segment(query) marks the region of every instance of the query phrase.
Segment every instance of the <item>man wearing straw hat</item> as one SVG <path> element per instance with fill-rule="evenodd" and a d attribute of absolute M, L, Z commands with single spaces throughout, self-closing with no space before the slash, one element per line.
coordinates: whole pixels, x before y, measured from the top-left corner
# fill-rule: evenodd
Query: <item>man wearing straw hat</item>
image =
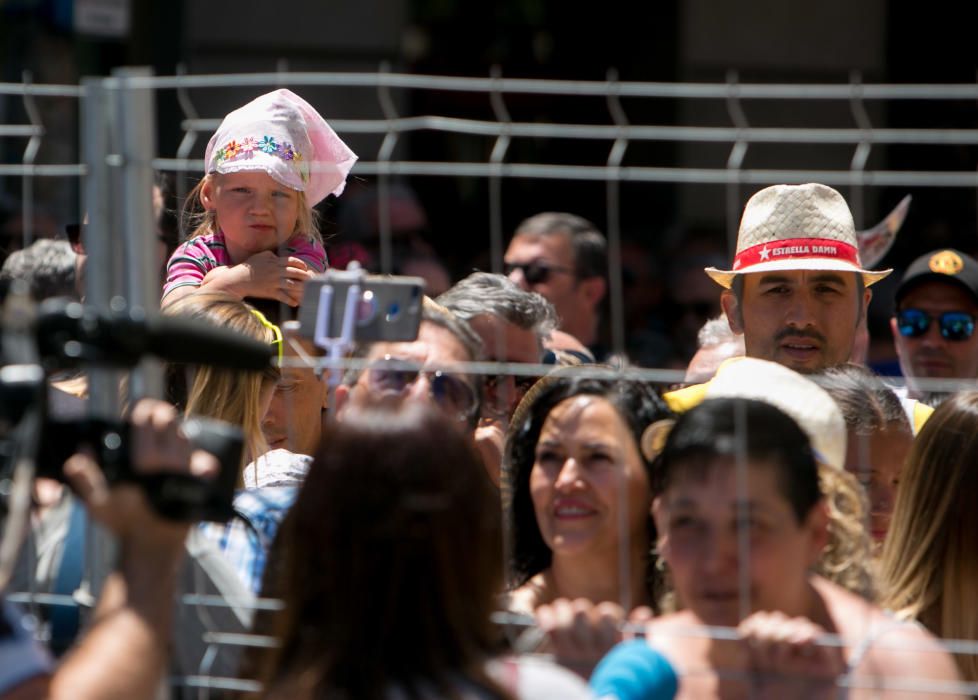
<path fill-rule="evenodd" d="M 819 183 L 796 186 L 780 185 L 762 189 L 747 202 L 740 226 L 732 270 L 705 269 L 708 275 L 725 289 L 720 299 L 734 332 L 744 334 L 747 356 L 775 361 L 805 374 L 849 361 L 858 326 L 872 297 L 869 287 L 892 272 L 863 270 L 859 258 L 856 232 L 848 205 L 837 191 Z"/>
<path fill-rule="evenodd" d="M 873 271 L 863 269 L 859 256 L 857 236 L 849 206 L 838 192 L 825 185 L 812 183 L 801 185 L 775 185 L 757 192 L 747 203 L 741 220 L 732 270 L 706 269 L 706 273 L 723 288 L 721 304 L 733 331 L 744 336 L 746 356 L 777 362 L 801 373 L 812 373 L 849 361 L 860 322 L 872 297 L 869 287 L 890 274 L 891 270 Z M 686 410 L 701 401 L 706 389 L 700 384 L 665 396 L 674 410 Z"/>

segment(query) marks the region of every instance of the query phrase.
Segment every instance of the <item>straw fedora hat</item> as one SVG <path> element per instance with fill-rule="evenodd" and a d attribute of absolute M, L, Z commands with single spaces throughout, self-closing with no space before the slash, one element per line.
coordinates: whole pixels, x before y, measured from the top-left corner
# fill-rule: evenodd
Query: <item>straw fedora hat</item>
<path fill-rule="evenodd" d="M 757 192 L 746 204 L 739 228 L 736 252 L 732 271 L 706 267 L 705 272 L 722 287 L 729 289 L 736 275 L 747 273 L 795 270 L 826 270 L 860 272 L 867 287 L 891 274 L 892 270 L 872 271 L 863 269 L 859 256 L 857 235 L 851 213 L 846 202 L 836 190 L 821 184 L 811 183 L 802 185 L 775 185 Z"/>

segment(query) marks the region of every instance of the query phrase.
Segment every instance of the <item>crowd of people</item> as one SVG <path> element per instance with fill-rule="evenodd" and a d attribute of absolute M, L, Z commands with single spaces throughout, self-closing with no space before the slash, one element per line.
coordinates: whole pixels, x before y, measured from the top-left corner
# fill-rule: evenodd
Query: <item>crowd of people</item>
<path fill-rule="evenodd" d="M 416 339 L 357 343 L 345 372 L 330 367 L 296 322 L 306 283 L 331 265 L 313 208 L 328 195 L 340 195 L 357 158 L 310 104 L 282 88 L 229 113 L 207 145 L 204 176 L 185 203 L 192 233 L 170 256 L 160 288 L 163 314 L 207 322 L 270 346 L 272 361 L 260 372 L 178 364 L 166 367 L 166 401 L 140 401 L 131 409 L 136 470 L 214 477 L 214 458 L 189 446 L 177 417 L 205 416 L 241 427 L 245 444 L 230 521 L 188 525 L 157 516 L 134 486 L 108 486 L 90 454 L 77 454 L 63 468 L 75 494 L 38 482 L 29 551 L 49 553 L 22 563 L 19 585 L 59 593 L 80 525 L 60 503 L 75 497 L 120 540 L 120 560 L 88 622 L 75 621 L 59 663 L 32 638 L 64 634 L 64 623 L 44 611 L 31 632 L 21 611 L 7 602 L 0 628 L 0 697 L 150 698 L 166 677 L 190 676 L 205 667 L 252 685 L 232 685 L 241 696 L 279 698 L 603 698 L 966 697 L 978 692 L 978 392 L 965 381 L 978 379 L 978 261 L 958 250 L 933 250 L 910 265 L 898 287 L 891 325 L 905 383 L 891 382 L 861 364 L 857 347 L 876 283 L 892 271 L 864 269 L 850 209 L 839 192 L 821 184 L 777 185 L 759 190 L 744 207 L 732 266 L 705 268 L 723 313 L 703 326 L 683 384 L 668 387 L 647 381 L 601 340 L 609 255 L 604 237 L 594 224 L 570 213 L 542 212 L 519 224 L 504 255 L 505 275 L 476 271 L 422 304 Z M 83 272 L 75 259 L 51 247 L 30 252 L 3 269 L 7 279 L 28 279 L 36 296 L 71 294 Z M 179 602 L 205 578 L 235 611 L 221 622 L 273 643 L 239 647 L 201 643 L 212 613 Z M 87 392 L 83 376 L 56 388 L 78 398 Z M 472 371 L 470 363 L 498 362 L 497 372 Z"/>

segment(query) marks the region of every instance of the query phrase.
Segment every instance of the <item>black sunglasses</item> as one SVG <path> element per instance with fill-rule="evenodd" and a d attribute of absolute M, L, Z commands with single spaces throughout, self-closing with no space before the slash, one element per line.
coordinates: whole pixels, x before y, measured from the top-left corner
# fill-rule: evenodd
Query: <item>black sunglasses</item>
<path fill-rule="evenodd" d="M 943 313 L 935 317 L 920 309 L 909 308 L 896 312 L 897 327 L 901 335 L 905 337 L 920 337 L 927 333 L 932 321 L 938 321 L 941 336 L 946 340 L 955 341 L 964 341 L 972 336 L 975 328 L 975 317 L 965 312 L 953 311 Z"/>
<path fill-rule="evenodd" d="M 443 410 L 461 420 L 467 420 L 472 417 L 479 403 L 474 389 L 468 382 L 457 376 L 440 370 L 426 370 L 407 362 L 387 356 L 368 367 L 368 381 L 371 388 L 381 394 L 402 394 L 422 376 L 426 377 L 429 387 L 429 393 L 434 402 Z"/>
<path fill-rule="evenodd" d="M 505 263 L 503 268 L 505 276 L 509 276 L 517 269 L 521 270 L 524 278 L 529 285 L 545 283 L 549 278 L 552 273 L 574 274 L 574 270 L 563 266 L 548 265 L 544 263 L 536 262 L 528 263 Z"/>

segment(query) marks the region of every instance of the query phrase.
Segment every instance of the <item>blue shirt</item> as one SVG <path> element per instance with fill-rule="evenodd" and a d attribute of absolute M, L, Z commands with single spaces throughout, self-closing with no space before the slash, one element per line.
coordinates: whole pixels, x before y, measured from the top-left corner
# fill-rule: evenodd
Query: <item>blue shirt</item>
<path fill-rule="evenodd" d="M 258 594 L 261 589 L 262 579 L 270 548 L 281 523 L 297 497 L 298 486 L 270 487 L 240 490 L 236 495 L 233 504 L 235 515 L 228 523 L 204 523 L 198 526 L 206 538 L 214 542 L 233 566 L 249 589 Z"/>

